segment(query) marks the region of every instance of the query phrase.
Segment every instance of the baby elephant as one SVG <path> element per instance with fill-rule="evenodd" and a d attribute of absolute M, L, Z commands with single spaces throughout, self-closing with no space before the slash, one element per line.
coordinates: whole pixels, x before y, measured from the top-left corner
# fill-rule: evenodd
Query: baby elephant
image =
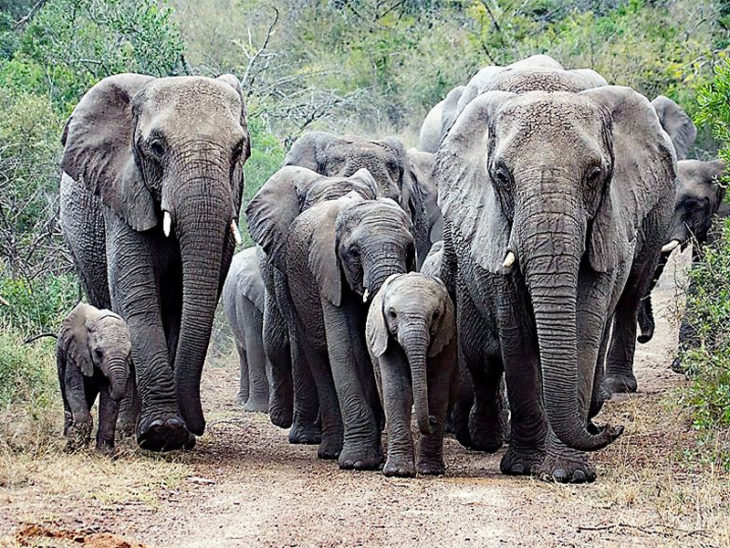
<path fill-rule="evenodd" d="M 109 452 L 114 448 L 115 429 L 120 401 L 130 389 L 131 348 L 130 335 L 126 323 L 117 315 L 106 309 L 101 310 L 80 302 L 62 322 L 56 349 L 58 374 L 64 407 L 64 435 L 67 439 L 67 447 L 72 450 L 78 449 L 90 440 L 93 422 L 89 411 L 99 394 L 99 421 L 96 443 L 97 451 Z"/>
<path fill-rule="evenodd" d="M 442 452 L 444 427 L 450 403 L 453 399 L 457 378 L 457 354 L 454 306 L 443 283 L 439 279 L 419 273 L 391 275 L 374 298 L 369 310 L 366 329 L 368 343 L 379 393 L 385 412 L 389 438 L 387 458 L 383 471 L 386 476 L 413 476 L 417 473 L 437 475 L 445 471 Z M 411 408 L 414 403 L 417 422 L 421 434 L 417 463 L 414 467 L 414 448 L 411 427 Z"/>

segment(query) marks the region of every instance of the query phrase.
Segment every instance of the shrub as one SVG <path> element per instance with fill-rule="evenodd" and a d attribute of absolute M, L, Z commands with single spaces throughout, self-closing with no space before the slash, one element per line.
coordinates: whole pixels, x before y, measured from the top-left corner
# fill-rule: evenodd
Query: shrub
<path fill-rule="evenodd" d="M 49 339 L 31 344 L 24 344 L 24 336 L 20 330 L 4 322 L 0 326 L 0 408 L 11 404 L 23 402 L 32 402 L 43 408 L 55 398 L 54 390 L 56 385 L 54 351 L 55 339 Z"/>
<path fill-rule="evenodd" d="M 0 271 L 0 293 L 10 306 L 0 305 L 0 324 L 13 327 L 28 334 L 28 336 L 47 331 L 56 332 L 62 319 L 75 305 L 79 299 L 79 287 L 74 275 L 70 274 L 54 277 L 47 277 L 31 282 L 24 279 L 5 276 Z"/>

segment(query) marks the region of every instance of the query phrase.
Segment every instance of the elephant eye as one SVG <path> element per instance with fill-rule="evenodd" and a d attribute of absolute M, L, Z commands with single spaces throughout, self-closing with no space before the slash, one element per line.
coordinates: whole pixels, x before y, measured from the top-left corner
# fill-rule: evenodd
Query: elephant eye
<path fill-rule="evenodd" d="M 440 315 L 440 311 L 438 309 L 434 311 L 432 316 L 433 318 L 433 320 L 438 320 L 438 319 Z"/>
<path fill-rule="evenodd" d="M 593 166 L 588 172 L 586 178 L 587 182 L 592 185 L 598 182 L 602 173 L 601 166 Z"/>
<path fill-rule="evenodd" d="M 243 139 L 237 143 L 234 147 L 232 155 L 234 163 L 237 162 L 241 155 L 243 150 Z"/>
<path fill-rule="evenodd" d="M 493 178 L 497 185 L 502 188 L 506 188 L 510 186 L 512 181 L 512 177 L 510 172 L 508 168 L 503 164 L 499 164 L 494 171 Z"/>
<path fill-rule="evenodd" d="M 100 348 L 96 348 L 94 351 L 96 357 L 98 358 L 102 358 L 103 354 L 102 350 Z"/>
<path fill-rule="evenodd" d="M 149 143 L 149 148 L 153 155 L 154 155 L 158 158 L 162 158 L 165 153 L 165 148 L 160 140 L 155 140 Z"/>
<path fill-rule="evenodd" d="M 393 319 L 394 319 L 397 317 L 397 313 L 395 309 L 391 307 L 388 311 L 388 316 Z"/>

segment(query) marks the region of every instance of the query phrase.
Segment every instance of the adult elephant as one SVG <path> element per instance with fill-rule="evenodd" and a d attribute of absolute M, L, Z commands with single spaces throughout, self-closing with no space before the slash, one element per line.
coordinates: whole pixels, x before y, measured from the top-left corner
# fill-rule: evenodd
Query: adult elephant
<path fill-rule="evenodd" d="M 443 280 L 456 291 L 459 343 L 474 384 L 474 403 L 469 421 L 482 430 L 483 449 L 495 450 L 502 445 L 497 397 L 502 369 L 505 373 L 511 412 L 510 446 L 499 467 L 506 474 L 537 473 L 561 482 L 592 481 L 596 473 L 585 452 L 602 449 L 622 433 L 622 427 L 598 427 L 590 420 L 601 408 L 601 372 L 614 318 L 607 363 L 633 361 L 638 306 L 656 266 L 672 207 L 671 190 L 676 180 L 676 164 L 673 147 L 648 100 L 631 89 L 611 86 L 577 92 L 486 92 L 472 101 L 460 116 L 438 150 L 434 174 L 439 182 L 439 202 L 445 217 Z M 559 72 L 518 79 L 536 89 L 562 86 Z"/>
<path fill-rule="evenodd" d="M 639 317 L 640 334 L 638 338 L 638 342 L 645 343 L 652 339 L 655 327 L 651 297 L 651 291 L 660 277 L 673 250 L 677 248 L 684 250 L 688 244 L 692 244 L 692 265 L 700 261 L 702 248 L 705 244 L 714 242 L 714 235 L 711 229 L 715 218 L 727 218 L 730 213 L 730 207 L 723 203 L 726 188 L 719 182 L 726 169 L 725 163 L 721 160 L 708 161 L 690 160 L 683 160 L 678 162 L 679 185 L 677 189 L 673 215 L 655 274 L 646 296 L 642 301 Z M 618 371 L 615 376 L 616 381 L 610 388 L 613 392 L 636 391 L 636 380 L 632 371 Z M 694 341 L 694 329 L 683 316 L 679 333 L 680 350 L 688 348 Z M 676 357 L 672 365 L 673 370 L 681 370 L 680 358 Z M 690 293 L 694 291 L 692 283 L 689 289 Z"/>
<path fill-rule="evenodd" d="M 141 411 L 137 427 L 137 441 L 144 449 L 167 450 L 191 445 L 205 429 L 199 387 L 217 300 L 231 260 L 236 240 L 240 238 L 236 225 L 243 188 L 243 164 L 251 153 L 245 108 L 238 79 L 228 74 L 215 79 L 200 77 L 155 78 L 136 74 L 121 74 L 104 79 L 86 93 L 72 113 L 64 129 L 61 192 L 61 224 L 78 269 L 95 275 L 83 277 L 89 297 L 108 294 L 114 310 L 124 318 L 130 329 L 137 387 L 141 397 Z"/>
<path fill-rule="evenodd" d="M 234 255 L 222 292 L 221 298 L 234 339 L 239 360 L 240 380 L 238 393 L 236 399 L 246 411 L 268 412 L 269 404 L 269 378 L 270 365 L 264 350 L 263 333 L 263 316 L 265 305 L 265 288 L 263 279 L 259 269 L 259 262 L 256 247 L 251 247 Z"/>
<path fill-rule="evenodd" d="M 432 108 L 424 119 L 419 135 L 419 149 L 424 152 L 434 153 L 438 150 L 443 134 L 444 120 L 451 120 L 458 103 L 459 99 L 466 86 L 461 85 L 450 90 L 446 97 Z"/>
<path fill-rule="evenodd" d="M 428 215 L 424 203 L 425 199 L 422 182 L 415 178 L 420 172 L 430 177 L 430 172 L 421 172 L 418 167 L 423 161 L 419 158 L 415 159 L 415 166 L 399 138 L 389 137 L 379 140 L 372 140 L 357 136 L 339 136 L 319 131 L 307 132 L 295 142 L 286 157 L 284 164 L 305 167 L 320 174 L 332 177 L 348 177 L 360 169 L 366 168 L 375 180 L 382 196 L 396 201 L 409 215 L 413 224 L 417 249 L 418 265 L 424 260 L 430 248 L 431 242 L 429 236 L 430 227 Z"/>
<path fill-rule="evenodd" d="M 272 423 L 283 428 L 290 427 L 289 438 L 290 443 L 316 444 L 321 442 L 320 429 L 318 422 L 319 406 L 317 390 L 299 340 L 287 274 L 285 245 L 290 225 L 301 212 L 320 202 L 338 198 L 353 191 L 368 199 L 373 199 L 381 193 L 375 181 L 366 169 L 361 169 L 348 177 L 331 177 L 323 176 L 307 168 L 295 166 L 285 166 L 270 177 L 252 199 L 246 210 L 249 229 L 252 239 L 259 244 L 259 266 L 266 289 L 263 334 L 265 351 L 271 362 L 271 391 L 269 403 L 269 415 Z"/>
<path fill-rule="evenodd" d="M 674 146 L 678 161 L 685 159 L 696 138 L 697 132 L 696 128 L 691 119 L 687 114 L 677 103 L 665 96 L 659 95 L 651 102 L 656 112 L 662 126 L 671 139 Z"/>

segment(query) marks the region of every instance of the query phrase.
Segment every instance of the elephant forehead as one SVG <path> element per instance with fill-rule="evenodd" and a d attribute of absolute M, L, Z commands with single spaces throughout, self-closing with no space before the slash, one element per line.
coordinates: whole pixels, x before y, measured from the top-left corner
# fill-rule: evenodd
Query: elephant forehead
<path fill-rule="evenodd" d="M 436 308 L 445 295 L 444 289 L 434 278 L 418 273 L 409 273 L 398 277 L 389 284 L 385 302 L 395 307 L 415 308 L 432 309 Z"/>
<path fill-rule="evenodd" d="M 529 70 L 505 73 L 505 78 L 500 82 L 496 89 L 516 93 L 524 93 L 534 91 L 559 92 L 577 92 L 583 90 L 586 86 L 573 74 L 567 71 L 541 68 Z"/>
<path fill-rule="evenodd" d="M 345 224 L 356 224 L 363 227 L 390 229 L 388 228 L 406 229 L 410 229 L 410 221 L 403 210 L 396 204 L 390 200 L 379 199 L 375 200 L 366 200 L 356 204 L 342 212 L 338 221 Z"/>

